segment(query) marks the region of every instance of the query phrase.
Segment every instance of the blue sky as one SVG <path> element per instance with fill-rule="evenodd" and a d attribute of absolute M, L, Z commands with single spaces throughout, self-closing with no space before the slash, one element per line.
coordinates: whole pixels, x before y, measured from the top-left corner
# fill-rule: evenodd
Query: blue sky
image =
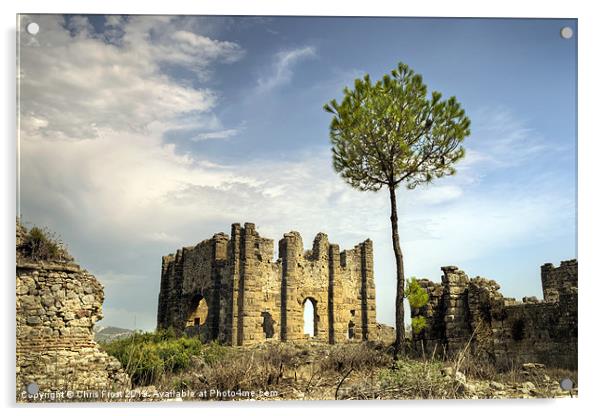
<path fill-rule="evenodd" d="M 472 134 L 466 141 L 467 156 L 458 167 L 458 174 L 413 191 L 399 190 L 400 232 L 408 275 L 439 280 L 441 265 L 455 264 L 470 274 L 497 279 L 506 297 L 540 296 L 539 265 L 576 257 L 576 39 L 561 39 L 559 28 L 570 25 L 577 34 L 576 20 L 372 18 L 239 17 L 22 16 L 24 23 L 35 19 L 42 28 L 35 38 L 22 31 L 20 73 L 21 214 L 27 223 L 45 225 L 57 231 L 80 263 L 105 283 L 105 325 L 154 328 L 161 255 L 224 231 L 234 222 L 255 222 L 261 235 L 277 240 L 291 228 L 301 232 L 307 248 L 319 230 L 346 248 L 368 237 L 374 240 L 378 320 L 392 324 L 394 313 L 394 262 L 390 242 L 387 195 L 353 191 L 331 172 L 328 137 L 329 116 L 321 107 L 332 98 L 340 99 L 342 89 L 367 72 L 376 80 L 403 61 L 423 76 L 428 87 L 459 98 L 472 122 Z"/>

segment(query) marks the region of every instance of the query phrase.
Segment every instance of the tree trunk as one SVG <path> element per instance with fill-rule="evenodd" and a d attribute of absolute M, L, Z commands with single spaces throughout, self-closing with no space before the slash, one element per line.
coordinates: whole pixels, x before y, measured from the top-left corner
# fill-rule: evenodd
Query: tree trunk
<path fill-rule="evenodd" d="M 405 339 L 404 306 L 404 276 L 403 255 L 400 246 L 398 228 L 398 222 L 395 187 L 389 185 L 391 212 L 390 220 L 391 218 L 392 239 L 396 263 L 396 275 L 397 283 L 395 307 L 395 316 L 396 336 L 394 350 L 394 358 L 397 359 L 404 343 Z"/>

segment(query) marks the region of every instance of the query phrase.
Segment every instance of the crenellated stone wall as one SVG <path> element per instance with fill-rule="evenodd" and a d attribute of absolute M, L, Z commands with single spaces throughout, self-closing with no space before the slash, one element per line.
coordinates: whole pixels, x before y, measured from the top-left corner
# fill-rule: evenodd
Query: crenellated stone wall
<path fill-rule="evenodd" d="M 314 310 L 314 339 L 335 344 L 349 340 L 370 340 L 377 336 L 372 242 L 367 240 L 352 249 L 341 252 L 338 245 L 329 243 L 327 235 L 320 232 L 314 239 L 312 249 L 305 251 L 300 234 L 294 231 L 285 234 L 278 244 L 278 259 L 274 261 L 274 241 L 260 236 L 251 222 L 244 225 L 232 224 L 230 237 L 221 233 L 192 247 L 185 247 L 163 258 L 158 311 L 158 328 L 173 328 L 180 332 L 197 333 L 207 340 L 215 340 L 234 345 L 249 345 L 269 340 L 296 341 L 305 339 L 303 314 L 306 302 L 311 302 Z M 190 318 L 200 316 L 199 304 L 206 304 L 207 314 L 205 319 L 194 320 Z"/>
<path fill-rule="evenodd" d="M 551 264 L 541 266 L 541 275 L 544 299 L 540 300 L 533 297 L 526 297 L 520 302 L 504 297 L 499 291 L 499 286 L 495 281 L 479 277 L 471 279 L 455 266 L 442 267 L 443 274 L 441 285 L 422 278 L 419 283 L 429 295 L 429 301 L 424 307 L 412 310 L 412 317 L 423 316 L 427 323 L 426 329 L 412 336 L 417 348 L 429 353 L 439 353 L 450 356 L 466 350 L 477 356 L 485 357 L 499 366 L 508 367 L 527 362 L 537 362 L 564 368 L 577 368 L 577 260 L 568 260 L 555 267 Z"/>

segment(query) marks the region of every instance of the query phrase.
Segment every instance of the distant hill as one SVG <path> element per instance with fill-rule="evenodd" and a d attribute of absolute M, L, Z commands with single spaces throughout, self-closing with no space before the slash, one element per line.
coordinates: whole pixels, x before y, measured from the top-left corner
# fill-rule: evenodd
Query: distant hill
<path fill-rule="evenodd" d="M 100 326 L 94 326 L 94 338 L 96 342 L 106 342 L 113 341 L 119 339 L 125 338 L 133 334 L 134 332 L 133 330 L 115 327 L 110 326 L 106 327 Z"/>

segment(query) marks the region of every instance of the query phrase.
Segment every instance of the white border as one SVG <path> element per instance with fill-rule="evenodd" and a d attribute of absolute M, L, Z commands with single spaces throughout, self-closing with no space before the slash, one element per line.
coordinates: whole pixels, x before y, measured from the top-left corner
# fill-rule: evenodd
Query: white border
<path fill-rule="evenodd" d="M 458 401 L 366 402 L 275 402 L 264 404 L 219 403 L 171 404 L 168 411 L 181 413 L 217 412 L 236 413 L 251 411 L 266 414 L 308 414 L 322 411 L 364 413 L 376 406 L 388 413 L 420 414 L 424 412 L 461 412 L 465 414 L 505 414 L 520 411 L 542 412 L 565 415 L 592 409 L 599 394 L 601 349 L 599 333 L 600 272 L 596 267 L 602 208 L 596 193 L 600 194 L 601 137 L 600 128 L 600 75 L 602 71 L 599 49 L 601 37 L 600 13 L 596 13 L 595 2 L 560 1 L 532 2 L 509 0 L 495 2 L 459 0 L 397 2 L 382 0 L 363 2 L 347 0 L 310 0 L 296 1 L 268 0 L 196 1 L 172 0 L 160 2 L 124 0 L 110 3 L 105 0 L 72 1 L 66 0 L 23 0 L 16 4 L 2 3 L 2 27 L 3 63 L 0 67 L 3 95 L 1 116 L 4 133 L 2 140 L 2 183 L 1 262 L 5 270 L 3 284 L 4 335 L 2 344 L 2 389 L 4 406 L 14 408 L 14 280 L 14 231 L 16 178 L 15 147 L 15 35 L 16 13 L 211 14 L 298 15 L 397 16 L 484 17 L 537 17 L 578 18 L 579 60 L 579 194 L 578 200 L 580 288 L 579 381 L 580 391 L 578 400 L 483 401 L 471 402 Z M 81 408 L 52 406 L 44 409 L 36 407 L 20 408 L 20 413 L 81 414 Z M 119 405 L 119 410 L 139 414 L 164 414 L 166 406 L 125 408 Z M 93 404 L 85 413 L 106 415 L 109 409 Z"/>

